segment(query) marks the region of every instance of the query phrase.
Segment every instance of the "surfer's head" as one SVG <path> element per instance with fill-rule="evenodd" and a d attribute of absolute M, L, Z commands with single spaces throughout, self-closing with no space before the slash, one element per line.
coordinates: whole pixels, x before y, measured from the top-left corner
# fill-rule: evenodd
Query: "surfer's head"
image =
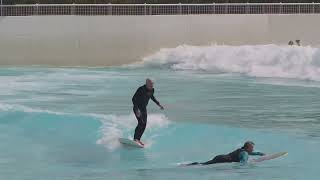
<path fill-rule="evenodd" d="M 252 141 L 248 141 L 244 143 L 243 148 L 244 150 L 250 153 L 254 151 L 254 145 L 255 145 Z"/>
<path fill-rule="evenodd" d="M 153 85 L 154 83 L 151 79 L 147 78 L 149 79 L 146 79 L 146 86 L 148 90 L 152 90 L 153 89 Z"/>

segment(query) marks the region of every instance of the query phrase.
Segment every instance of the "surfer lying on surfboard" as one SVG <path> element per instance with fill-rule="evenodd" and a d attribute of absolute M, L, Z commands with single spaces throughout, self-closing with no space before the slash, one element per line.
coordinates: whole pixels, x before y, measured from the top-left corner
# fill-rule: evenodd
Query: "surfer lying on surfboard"
<path fill-rule="evenodd" d="M 249 158 L 249 155 L 254 155 L 263 156 L 266 154 L 259 152 L 254 152 L 254 143 L 250 141 L 247 141 L 243 146 L 243 147 L 236 150 L 228 154 L 224 155 L 219 155 L 215 157 L 211 160 L 202 163 L 196 162 L 188 164 L 185 166 L 196 165 L 206 165 L 220 163 L 229 163 L 234 162 L 247 163 Z"/>
<path fill-rule="evenodd" d="M 146 108 L 150 99 L 151 99 L 163 110 L 164 108 L 154 96 L 154 94 L 153 81 L 149 79 L 146 79 L 146 84 L 138 88 L 138 89 L 135 93 L 132 99 L 133 105 L 133 110 L 135 114 L 138 124 L 135 130 L 134 136 L 134 140 L 142 146 L 144 145 L 140 140 L 140 139 L 143 134 L 146 127 L 147 121 L 147 110 Z"/>

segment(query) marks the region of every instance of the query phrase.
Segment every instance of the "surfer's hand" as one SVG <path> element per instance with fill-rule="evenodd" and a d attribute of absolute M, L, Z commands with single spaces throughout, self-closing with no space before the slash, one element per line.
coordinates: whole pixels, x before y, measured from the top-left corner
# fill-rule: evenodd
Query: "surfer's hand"
<path fill-rule="evenodd" d="M 139 117 L 141 116 L 141 112 L 138 108 L 135 112 L 136 116 Z"/>
<path fill-rule="evenodd" d="M 163 110 L 164 110 L 164 107 L 161 105 L 159 105 L 160 109 Z"/>

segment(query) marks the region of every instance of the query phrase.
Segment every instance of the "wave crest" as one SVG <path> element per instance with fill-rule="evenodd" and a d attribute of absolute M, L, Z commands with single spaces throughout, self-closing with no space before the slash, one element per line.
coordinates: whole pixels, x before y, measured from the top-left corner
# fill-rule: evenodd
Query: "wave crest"
<path fill-rule="evenodd" d="M 170 48 L 162 49 L 156 53 L 143 59 L 143 65 L 160 66 L 167 66 L 174 70 L 203 70 L 215 73 L 240 73 L 255 77 L 265 77 L 288 78 L 320 81 L 320 53 L 319 49 L 308 46 L 304 47 L 292 46 L 264 45 L 248 46 L 221 46 L 217 45 L 207 46 L 195 46 L 183 45 L 175 48 Z"/>

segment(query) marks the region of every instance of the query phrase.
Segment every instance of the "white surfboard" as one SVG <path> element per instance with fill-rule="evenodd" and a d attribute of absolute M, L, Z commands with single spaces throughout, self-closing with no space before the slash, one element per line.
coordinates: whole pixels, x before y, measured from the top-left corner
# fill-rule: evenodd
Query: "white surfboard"
<path fill-rule="evenodd" d="M 144 148 L 144 146 L 136 142 L 136 141 L 124 138 L 119 138 L 119 142 L 124 145 L 135 147 L 140 148 Z"/>
<path fill-rule="evenodd" d="M 250 163 L 258 163 L 263 161 L 270 160 L 285 156 L 289 153 L 287 152 L 280 152 L 278 153 L 273 154 L 269 155 L 266 155 L 256 159 L 249 160 Z"/>

